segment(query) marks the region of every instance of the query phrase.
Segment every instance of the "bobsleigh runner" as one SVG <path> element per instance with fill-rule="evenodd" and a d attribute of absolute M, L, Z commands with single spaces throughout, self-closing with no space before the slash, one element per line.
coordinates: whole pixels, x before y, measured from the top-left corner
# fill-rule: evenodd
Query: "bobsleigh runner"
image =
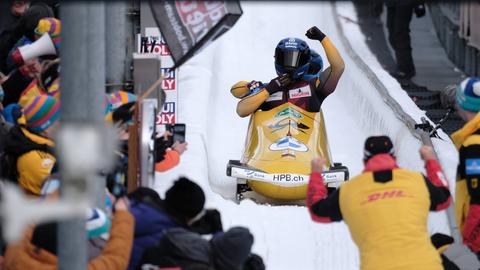
<path fill-rule="evenodd" d="M 288 201 L 305 200 L 312 157 L 321 156 L 326 157 L 328 168 L 324 169 L 323 178 L 328 188 L 336 188 L 349 177 L 348 169 L 340 163 L 333 163 L 329 149 L 324 120 L 322 112 L 308 112 L 288 102 L 267 111 L 257 111 L 251 116 L 245 146 L 241 160 L 230 160 L 227 166 L 227 175 L 237 178 L 237 184 L 236 197 L 237 201 L 242 200 L 247 192 L 253 191 L 267 198 L 282 201 Z"/>

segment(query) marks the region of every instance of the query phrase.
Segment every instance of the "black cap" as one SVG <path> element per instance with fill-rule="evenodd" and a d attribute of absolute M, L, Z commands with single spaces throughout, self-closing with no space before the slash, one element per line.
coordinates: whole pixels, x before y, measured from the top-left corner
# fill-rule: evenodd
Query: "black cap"
<path fill-rule="evenodd" d="M 389 154 L 393 156 L 394 156 L 394 151 L 392 142 L 388 136 L 371 136 L 365 141 L 364 152 L 364 161 L 367 161 L 372 157 L 378 154 Z"/>

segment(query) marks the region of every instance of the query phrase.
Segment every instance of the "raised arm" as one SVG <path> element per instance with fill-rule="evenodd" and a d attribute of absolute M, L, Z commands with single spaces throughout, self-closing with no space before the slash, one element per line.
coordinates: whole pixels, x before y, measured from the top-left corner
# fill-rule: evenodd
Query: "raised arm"
<path fill-rule="evenodd" d="M 421 157 L 425 161 L 425 165 L 427 173 L 427 177 L 425 177 L 425 183 L 428 189 L 430 197 L 430 211 L 437 211 L 445 209 L 449 206 L 451 202 L 451 198 L 447 180 L 435 155 L 432 148 L 429 146 L 422 146 L 420 150 Z"/>
<path fill-rule="evenodd" d="M 320 78 L 317 78 L 315 82 L 315 90 L 324 97 L 326 97 L 335 91 L 337 85 L 342 75 L 345 68 L 345 64 L 342 57 L 336 48 L 330 40 L 324 33 L 315 26 L 307 30 L 306 36 L 311 39 L 320 41 L 326 53 L 327 58 L 330 66 L 321 73 Z"/>
<path fill-rule="evenodd" d="M 312 171 L 307 189 L 307 193 L 306 204 L 312 219 L 314 221 L 322 223 L 328 223 L 342 220 L 342 215 L 340 210 L 339 197 L 339 190 L 337 190 L 330 195 L 328 195 L 327 190 L 323 181 L 321 174 L 326 161 L 323 157 L 318 157 L 313 159 L 311 164 L 312 168 Z"/>

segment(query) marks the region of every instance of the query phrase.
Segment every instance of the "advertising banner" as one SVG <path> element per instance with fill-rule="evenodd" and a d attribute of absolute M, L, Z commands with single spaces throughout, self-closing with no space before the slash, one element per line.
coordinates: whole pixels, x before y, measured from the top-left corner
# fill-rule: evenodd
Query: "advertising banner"
<path fill-rule="evenodd" d="M 180 1 L 164 0 L 160 1 L 156 0 L 150 0 L 150 4 L 153 15 L 169 47 L 170 52 L 176 67 L 182 64 L 211 42 L 218 38 L 233 26 L 242 14 L 242 10 L 239 1 Z M 162 47 L 157 49 L 161 51 Z"/>

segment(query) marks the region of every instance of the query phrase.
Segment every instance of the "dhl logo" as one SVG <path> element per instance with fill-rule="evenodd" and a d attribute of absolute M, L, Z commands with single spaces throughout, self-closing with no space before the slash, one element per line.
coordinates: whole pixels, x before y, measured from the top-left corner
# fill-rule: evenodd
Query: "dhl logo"
<path fill-rule="evenodd" d="M 379 192 L 373 193 L 368 195 L 366 200 L 365 200 L 360 204 L 362 205 L 373 202 L 381 200 L 397 198 L 399 198 L 412 197 L 408 195 L 402 190 L 400 189 L 394 189 L 394 190 Z"/>

